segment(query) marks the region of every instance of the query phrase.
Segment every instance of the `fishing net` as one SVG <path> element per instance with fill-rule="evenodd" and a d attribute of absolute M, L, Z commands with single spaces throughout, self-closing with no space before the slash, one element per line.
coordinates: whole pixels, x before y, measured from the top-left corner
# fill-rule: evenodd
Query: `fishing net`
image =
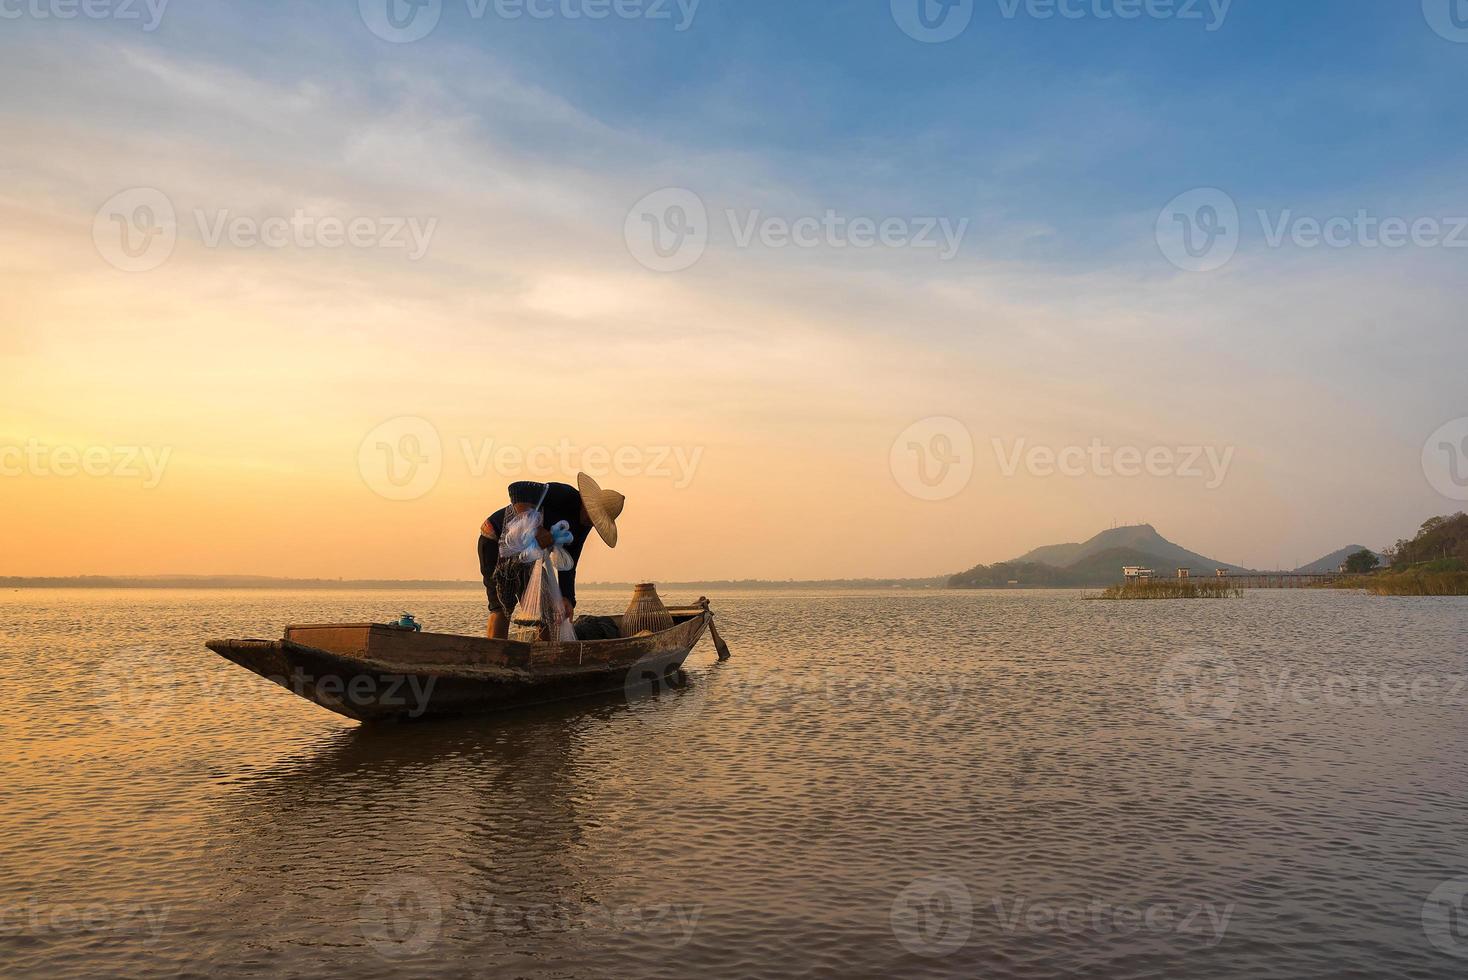
<path fill-rule="evenodd" d="M 543 548 L 539 542 L 543 519 L 538 503 L 535 508 L 516 514 L 512 508 L 508 511 L 500 552 L 501 559 L 514 558 L 533 565 L 528 584 L 511 616 L 511 639 L 533 642 L 540 640 L 569 642 L 576 640 L 576 632 L 566 612 L 557 573 L 575 568 L 575 562 L 565 547 L 573 540 L 568 521 L 560 521 L 550 529 L 552 544 Z"/>

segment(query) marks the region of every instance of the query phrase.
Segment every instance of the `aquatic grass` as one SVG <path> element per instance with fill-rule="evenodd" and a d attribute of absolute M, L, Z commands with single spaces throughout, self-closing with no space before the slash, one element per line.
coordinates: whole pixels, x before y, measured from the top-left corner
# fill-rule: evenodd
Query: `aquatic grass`
<path fill-rule="evenodd" d="M 1346 576 L 1331 583 L 1326 587 L 1363 590 L 1375 595 L 1402 596 L 1468 596 L 1468 571 L 1463 560 L 1455 558 L 1444 558 L 1402 568 L 1382 570 L 1366 575 Z"/>
<path fill-rule="evenodd" d="M 1399 573 L 1389 573 L 1374 577 L 1363 586 L 1374 595 L 1412 596 L 1468 596 L 1468 572 L 1456 571 L 1434 571 L 1419 569 L 1410 569 Z"/>
<path fill-rule="evenodd" d="M 1242 597 L 1242 590 L 1225 582 L 1206 580 L 1192 580 L 1179 579 L 1159 581 L 1153 580 L 1110 587 L 1095 599 L 1111 600 L 1182 599 L 1218 599 Z"/>

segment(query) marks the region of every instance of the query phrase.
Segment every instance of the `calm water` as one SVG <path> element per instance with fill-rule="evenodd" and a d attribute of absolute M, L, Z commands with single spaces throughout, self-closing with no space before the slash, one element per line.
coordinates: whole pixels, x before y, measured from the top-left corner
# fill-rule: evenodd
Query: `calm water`
<path fill-rule="evenodd" d="M 0 593 L 4 805 L 0 809 L 0 975 L 15 976 L 329 974 L 498 977 L 787 976 L 1459 977 L 1468 969 L 1468 755 L 1465 751 L 1468 599 L 1381 599 L 1331 592 L 1252 593 L 1224 602 L 1086 603 L 1077 593 L 729 594 L 715 599 L 735 659 L 718 665 L 706 640 L 691 658 L 685 687 L 491 719 L 369 729 L 327 713 L 209 654 L 206 637 L 277 635 L 285 622 L 383 620 L 407 608 L 438 630 L 478 632 L 481 600 L 475 593 L 19 592 Z M 616 611 L 625 596 L 588 594 L 584 611 Z"/>

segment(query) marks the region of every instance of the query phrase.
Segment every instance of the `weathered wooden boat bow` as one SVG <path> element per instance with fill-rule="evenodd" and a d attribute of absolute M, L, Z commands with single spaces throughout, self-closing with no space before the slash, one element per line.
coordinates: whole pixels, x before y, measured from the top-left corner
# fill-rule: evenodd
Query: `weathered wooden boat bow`
<path fill-rule="evenodd" d="M 206 646 L 228 660 L 324 708 L 358 720 L 404 719 L 488 712 L 628 689 L 629 681 L 655 664 L 659 672 L 678 669 L 707 630 L 721 661 L 729 659 L 729 648 L 715 628 L 710 601 L 702 596 L 694 605 L 668 609 L 674 625 L 663 631 L 613 639 L 537 643 L 415 631 L 382 624 L 313 624 L 288 626 L 281 640 L 237 639 L 210 641 Z"/>

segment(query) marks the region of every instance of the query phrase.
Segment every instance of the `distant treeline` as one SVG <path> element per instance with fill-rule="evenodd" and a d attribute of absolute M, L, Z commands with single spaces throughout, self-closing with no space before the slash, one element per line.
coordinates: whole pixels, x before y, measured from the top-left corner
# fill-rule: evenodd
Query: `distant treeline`
<path fill-rule="evenodd" d="M 1365 579 L 1364 584 L 1356 584 L 1378 595 L 1410 595 L 1427 596 L 1468 595 L 1468 514 L 1460 512 L 1451 516 L 1434 517 L 1425 522 L 1413 538 L 1400 540 L 1386 552 L 1391 566 Z"/>
<path fill-rule="evenodd" d="M 1386 552 L 1392 569 L 1398 570 L 1425 562 L 1452 560 L 1468 564 L 1468 514 L 1460 512 L 1451 516 L 1434 517 L 1425 522 L 1412 540 L 1402 539 Z"/>
<path fill-rule="evenodd" d="M 1075 576 L 1067 571 L 1043 563 L 1031 562 L 997 563 L 991 566 L 979 565 L 951 577 L 948 581 L 949 587 L 961 589 L 1001 588 L 1014 586 L 1036 588 L 1056 588 L 1075 587 L 1080 585 Z"/>

